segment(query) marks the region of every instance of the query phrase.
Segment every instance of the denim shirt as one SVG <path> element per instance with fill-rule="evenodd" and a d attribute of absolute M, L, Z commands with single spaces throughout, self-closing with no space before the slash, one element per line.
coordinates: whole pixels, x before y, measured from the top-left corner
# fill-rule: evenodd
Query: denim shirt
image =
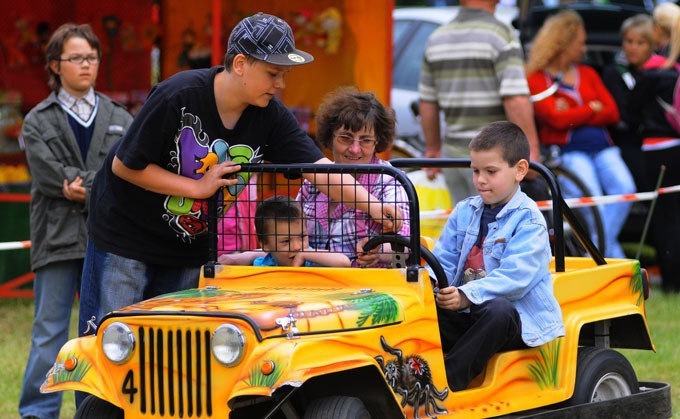
<path fill-rule="evenodd" d="M 482 245 L 486 277 L 462 284 L 465 262 L 478 237 L 484 204 L 480 196 L 470 197 L 458 203 L 448 220 L 433 252 L 444 268 L 450 284 L 459 288 L 473 304 L 479 304 L 492 299 L 502 297 L 512 302 L 520 315 L 522 326 L 522 339 L 530 347 L 538 346 L 565 334 L 560 306 L 554 296 L 552 279 L 549 269 L 551 253 L 547 228 L 543 217 L 534 201 L 519 189 L 498 214 L 495 222 L 490 223 L 487 236 Z"/>

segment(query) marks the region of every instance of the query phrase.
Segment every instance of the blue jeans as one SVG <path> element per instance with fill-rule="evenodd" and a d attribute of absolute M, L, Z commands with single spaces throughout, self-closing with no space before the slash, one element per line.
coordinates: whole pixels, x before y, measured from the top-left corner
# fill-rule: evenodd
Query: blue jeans
<path fill-rule="evenodd" d="M 83 269 L 80 293 L 79 320 L 79 335 L 93 334 L 95 330 L 88 330 L 87 321 L 95 316 L 95 324 L 99 324 L 104 316 L 109 312 L 161 294 L 197 287 L 201 267 L 177 267 L 161 265 L 153 265 L 102 251 L 92 241 L 88 240 Z M 77 407 L 88 394 L 78 391 L 75 395 Z"/>
<path fill-rule="evenodd" d="M 87 321 L 95 315 L 97 325 L 108 312 L 163 294 L 197 287 L 200 271 L 200 266 L 190 267 L 181 267 L 149 264 L 102 251 L 89 239 L 85 257 L 80 295 L 79 328 L 79 335 L 84 335 L 87 328 Z M 91 329 L 87 334 L 95 333 Z"/>
<path fill-rule="evenodd" d="M 70 317 L 76 294 L 80 286 L 81 271 L 83 263 L 83 259 L 77 259 L 52 263 L 36 270 L 34 283 L 35 303 L 33 327 L 31 341 L 31 347 L 23 380 L 19 405 L 19 415 L 24 416 L 34 416 L 45 419 L 59 417 L 62 400 L 62 392 L 41 394 L 39 388 L 45 380 L 46 374 L 53 365 L 57 357 L 58 352 L 68 339 Z"/>
<path fill-rule="evenodd" d="M 622 157 L 618 147 L 610 147 L 597 153 L 590 153 L 578 151 L 565 152 L 562 156 L 562 164 L 568 169 L 579 176 L 589 189 L 593 196 L 636 193 L 636 187 L 632 176 Z M 632 203 L 623 203 L 600 205 L 599 209 L 603 223 L 605 238 L 605 257 L 620 258 L 626 257 L 618 241 L 618 236 L 628 216 Z M 565 197 L 575 196 L 573 191 L 564 190 Z"/>

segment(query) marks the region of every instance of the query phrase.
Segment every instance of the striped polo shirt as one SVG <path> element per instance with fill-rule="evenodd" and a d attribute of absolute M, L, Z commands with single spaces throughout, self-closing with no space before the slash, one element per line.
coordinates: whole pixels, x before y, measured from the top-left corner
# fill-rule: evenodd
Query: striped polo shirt
<path fill-rule="evenodd" d="M 451 22 L 435 30 L 431 35 L 427 43 L 419 83 L 419 93 L 422 101 L 437 102 L 445 117 L 446 127 L 445 138 L 447 143 L 464 141 L 468 141 L 484 126 L 491 122 L 506 119 L 502 103 L 502 97 L 520 95 L 530 95 L 525 75 L 522 49 L 514 30 L 484 10 L 462 7 L 457 17 Z"/>

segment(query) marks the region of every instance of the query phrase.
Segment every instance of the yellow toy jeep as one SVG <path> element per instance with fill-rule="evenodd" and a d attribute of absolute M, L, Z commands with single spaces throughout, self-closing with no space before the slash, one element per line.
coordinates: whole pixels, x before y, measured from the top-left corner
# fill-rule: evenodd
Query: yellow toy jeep
<path fill-rule="evenodd" d="M 65 343 L 41 390 L 45 392 L 76 390 L 90 393 L 76 413 L 77 418 L 297 418 L 314 419 L 401 418 L 564 417 L 587 414 L 591 417 L 670 417 L 670 387 L 665 383 L 639 382 L 628 360 L 613 348 L 654 349 L 644 313 L 649 287 L 647 276 L 636 260 L 605 260 L 577 225 L 573 226 L 594 257 L 565 257 L 561 239 L 562 213 L 572 222 L 573 214 L 563 204 L 558 188 L 545 167 L 532 164 L 549 182 L 554 202 L 555 254 L 552 264 L 555 293 L 562 309 L 567 335 L 536 348 L 497 353 L 484 370 L 465 391 L 453 392 L 448 388 L 435 308 L 434 287 L 447 284 L 443 270 L 430 251 L 432 241 L 419 237 L 418 200 L 413 186 L 403 172 L 386 165 L 249 165 L 242 170 L 287 183 L 280 174 L 293 178 L 306 170 L 392 176 L 406 190 L 411 236 L 378 235 L 366 247 L 390 243 L 393 264 L 387 268 L 360 268 L 227 266 L 217 263 L 219 208 L 223 195 L 211 199 L 210 235 L 214 236 L 209 263 L 203 266 L 199 288 L 163 295 L 112 312 L 94 322 L 97 333 Z M 469 167 L 469 161 L 449 161 L 452 166 Z M 430 278 L 424 263 L 430 264 L 437 278 Z M 428 162 L 410 160 L 407 164 L 424 165 Z"/>

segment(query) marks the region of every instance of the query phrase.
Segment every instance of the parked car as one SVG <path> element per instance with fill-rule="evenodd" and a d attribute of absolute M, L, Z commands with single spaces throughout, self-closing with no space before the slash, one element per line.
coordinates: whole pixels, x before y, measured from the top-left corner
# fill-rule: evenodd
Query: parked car
<path fill-rule="evenodd" d="M 331 165 L 250 165 L 244 171 L 300 175 L 300 171 L 387 174 L 401 183 L 407 192 L 410 209 L 411 236 L 382 235 L 371 238 L 364 249 L 390 242 L 393 262 L 391 268 L 357 268 L 226 266 L 216 263 L 218 236 L 202 270 L 198 288 L 162 295 L 112 312 L 93 322 L 96 334 L 70 340 L 63 347 L 41 390 L 47 392 L 75 390 L 91 393 L 79 407 L 75 418 L 173 418 L 288 419 L 477 418 L 508 415 L 526 417 L 643 417 L 666 418 L 671 416 L 670 385 L 639 381 L 630 363 L 616 348 L 655 350 L 644 310 L 649 289 L 647 275 L 635 259 L 604 260 L 594 248 L 593 258 L 565 258 L 560 246 L 561 228 L 556 231 L 558 246 L 551 266 L 555 293 L 562 311 L 567 334 L 538 347 L 497 353 L 466 390 L 453 392 L 448 386 L 434 300 L 435 285 L 446 287 L 447 277 L 430 248 L 432 241 L 418 235 L 419 213 L 414 189 L 407 176 L 393 166 Z M 217 197 L 208 204 L 212 208 L 209 231 L 217 232 L 218 213 L 214 208 Z M 554 213 L 571 214 L 561 206 L 557 189 L 553 188 Z M 403 159 L 396 166 L 429 164 L 423 159 Z M 281 177 L 281 190 L 289 190 L 288 180 Z M 435 271 L 433 279 L 424 267 L 425 262 Z M 577 230 L 584 242 L 590 242 L 587 233 Z M 457 167 L 469 167 L 470 161 L 460 160 Z M 533 166 L 549 178 L 548 169 Z"/>
<path fill-rule="evenodd" d="M 418 156 L 422 152 L 424 145 L 419 119 L 417 115 L 418 99 L 418 82 L 425 44 L 430 34 L 438 27 L 453 20 L 458 13 L 459 7 L 455 6 L 447 7 L 426 7 L 398 8 L 393 11 L 393 75 L 391 95 L 391 106 L 395 110 L 397 118 L 397 139 L 394 145 L 396 149 L 407 147 L 412 155 Z M 502 21 L 510 25 L 517 14 L 517 8 L 499 3 L 496 9 L 496 16 Z"/>

